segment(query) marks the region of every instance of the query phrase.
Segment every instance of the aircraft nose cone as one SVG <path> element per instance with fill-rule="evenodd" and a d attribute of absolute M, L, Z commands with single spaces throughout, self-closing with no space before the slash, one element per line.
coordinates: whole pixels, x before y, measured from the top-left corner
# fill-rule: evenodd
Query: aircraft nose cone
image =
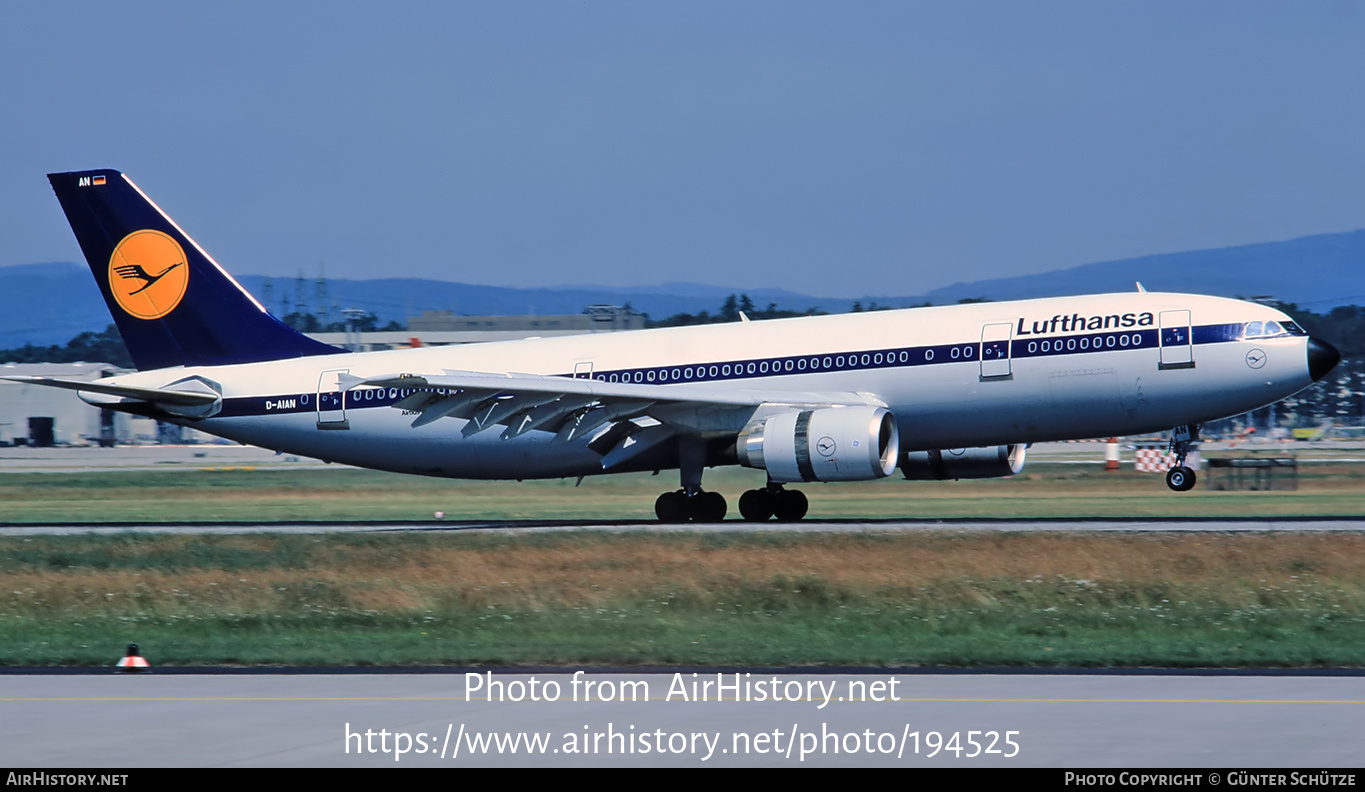
<path fill-rule="evenodd" d="M 1315 382 L 1320 380 L 1334 368 L 1341 360 L 1340 352 L 1330 344 L 1315 338 L 1310 337 L 1307 350 L 1308 367 L 1310 375 Z"/>

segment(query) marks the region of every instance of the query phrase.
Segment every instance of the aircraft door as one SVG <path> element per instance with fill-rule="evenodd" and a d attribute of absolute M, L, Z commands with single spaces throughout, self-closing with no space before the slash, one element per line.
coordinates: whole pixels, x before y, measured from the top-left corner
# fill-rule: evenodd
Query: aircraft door
<path fill-rule="evenodd" d="M 317 396 L 317 428 L 321 430 L 348 430 L 349 426 L 346 415 L 346 392 L 340 387 L 339 376 L 350 369 L 326 370 L 320 375 Z"/>
<path fill-rule="evenodd" d="M 1159 369 L 1193 368 L 1195 364 L 1192 355 L 1191 315 L 1189 310 L 1174 310 L 1160 312 L 1160 358 Z"/>
<path fill-rule="evenodd" d="M 982 331 L 980 357 L 980 377 L 982 381 L 989 380 L 1008 379 L 1012 378 L 1010 347 L 1013 325 L 1008 323 L 985 325 Z"/>
<path fill-rule="evenodd" d="M 576 379 L 593 379 L 593 361 L 580 361 L 575 364 L 573 377 Z"/>

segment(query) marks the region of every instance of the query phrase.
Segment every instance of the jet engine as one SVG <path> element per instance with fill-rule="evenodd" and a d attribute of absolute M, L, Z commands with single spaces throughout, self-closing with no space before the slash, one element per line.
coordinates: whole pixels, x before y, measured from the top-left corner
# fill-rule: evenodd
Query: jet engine
<path fill-rule="evenodd" d="M 1024 466 L 1027 446 L 1022 444 L 924 451 L 908 451 L 902 456 L 900 467 L 905 478 L 909 480 L 933 480 L 991 478 L 1018 474 Z"/>
<path fill-rule="evenodd" d="M 740 463 L 749 467 L 765 469 L 773 482 L 870 480 L 887 476 L 894 471 L 899 451 L 899 440 L 894 414 L 882 407 L 858 406 L 854 407 L 836 407 L 780 413 L 749 425 L 739 435 L 736 448 Z"/>

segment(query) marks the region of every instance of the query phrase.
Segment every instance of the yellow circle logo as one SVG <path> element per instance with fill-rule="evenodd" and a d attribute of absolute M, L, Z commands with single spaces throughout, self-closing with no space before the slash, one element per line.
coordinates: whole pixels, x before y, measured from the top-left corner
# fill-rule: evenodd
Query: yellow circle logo
<path fill-rule="evenodd" d="M 153 230 L 140 230 L 129 234 L 116 246 L 110 259 L 108 280 L 111 292 L 119 306 L 132 316 L 147 320 L 160 319 L 175 309 L 185 294 L 188 283 L 188 268 L 187 259 L 181 246 L 167 234 Z"/>

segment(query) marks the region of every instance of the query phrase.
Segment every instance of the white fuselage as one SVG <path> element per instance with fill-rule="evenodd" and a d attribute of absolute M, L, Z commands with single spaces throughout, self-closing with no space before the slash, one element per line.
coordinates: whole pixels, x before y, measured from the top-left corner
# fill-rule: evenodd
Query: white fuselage
<path fill-rule="evenodd" d="M 1244 338 L 1240 329 L 1250 322 L 1287 321 L 1281 312 L 1258 304 L 1207 296 L 1136 292 L 1130 293 L 937 307 L 314 357 L 227 366 L 162 369 L 121 376 L 108 382 L 159 388 L 196 376 L 222 390 L 222 412 L 188 424 L 206 432 L 250 444 L 364 467 L 463 478 L 525 478 L 575 476 L 602 472 L 602 456 L 587 447 L 587 439 L 552 444 L 553 432 L 533 431 L 504 441 L 497 430 L 461 437 L 464 420 L 451 417 L 413 428 L 413 417 L 390 405 L 404 394 L 370 386 L 339 391 L 337 372 L 368 378 L 405 373 L 438 374 L 445 370 L 573 376 L 656 385 L 680 384 L 732 390 L 858 393 L 894 412 L 902 450 L 941 449 L 1145 433 L 1239 414 L 1280 400 L 1312 384 L 1307 365 L 1307 335 Z M 94 403 L 109 403 L 109 397 L 86 397 Z"/>

